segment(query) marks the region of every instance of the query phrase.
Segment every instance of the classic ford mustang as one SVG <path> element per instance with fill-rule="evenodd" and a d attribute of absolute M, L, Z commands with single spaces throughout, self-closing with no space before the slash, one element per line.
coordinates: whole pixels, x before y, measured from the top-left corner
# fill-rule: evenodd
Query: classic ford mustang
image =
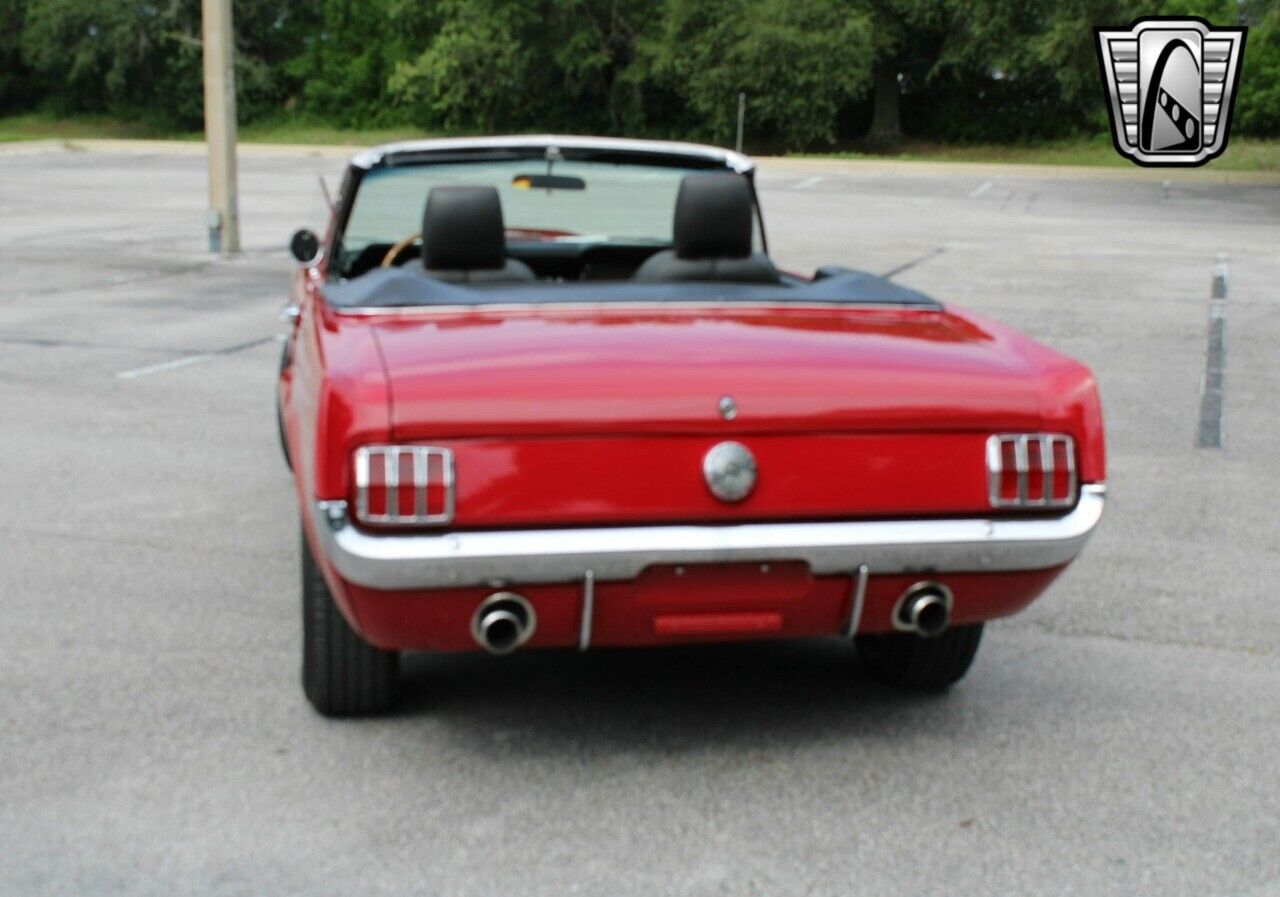
<path fill-rule="evenodd" d="M 872 676 L 903 687 L 940 688 L 959 680 L 973 660 L 985 621 L 1015 612 L 1037 597 L 1081 550 L 1101 516 L 1105 498 L 1103 425 L 1093 377 L 1084 366 L 1005 327 L 871 275 L 830 266 L 807 278 L 780 271 L 770 259 L 750 159 L 731 151 L 687 144 L 571 137 L 519 137 L 411 142 L 363 152 L 349 165 L 327 238 L 299 231 L 292 246 L 299 260 L 279 381 L 280 430 L 302 513 L 303 690 L 322 714 L 375 713 L 395 701 L 401 650 L 512 652 L 520 648 L 630 646 L 823 635 L 846 638 Z"/>

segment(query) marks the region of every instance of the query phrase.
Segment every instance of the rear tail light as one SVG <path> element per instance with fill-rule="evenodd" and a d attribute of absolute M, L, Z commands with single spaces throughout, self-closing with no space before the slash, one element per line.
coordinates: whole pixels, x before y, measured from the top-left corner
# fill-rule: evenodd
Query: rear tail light
<path fill-rule="evenodd" d="M 452 453 L 449 449 L 425 446 L 369 446 L 357 449 L 355 456 L 355 507 L 357 520 L 367 524 L 401 526 L 445 525 L 451 522 L 454 514 L 454 466 Z"/>
<path fill-rule="evenodd" d="M 998 434 L 990 437 L 987 443 L 987 464 L 990 505 L 997 508 L 1058 508 L 1073 506 L 1076 500 L 1077 480 L 1073 437 L 1056 434 Z"/>

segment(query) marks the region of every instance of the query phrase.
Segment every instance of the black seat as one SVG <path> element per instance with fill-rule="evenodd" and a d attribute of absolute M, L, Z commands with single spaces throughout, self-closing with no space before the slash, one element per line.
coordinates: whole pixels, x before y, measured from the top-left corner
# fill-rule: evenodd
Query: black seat
<path fill-rule="evenodd" d="M 765 255 L 751 252 L 753 208 L 750 189 L 746 177 L 725 172 L 691 174 L 682 179 L 676 202 L 673 232 L 673 249 L 657 253 L 645 261 L 636 271 L 634 279 L 640 281 L 711 281 L 753 283 L 780 283 L 780 276 L 772 263 Z"/>
<path fill-rule="evenodd" d="M 497 190 L 490 186 L 449 186 L 431 188 L 424 213 L 422 258 L 426 273 L 432 278 L 455 283 L 491 283 L 532 281 L 537 278 L 529 267 L 519 260 L 507 259 L 503 215 Z"/>

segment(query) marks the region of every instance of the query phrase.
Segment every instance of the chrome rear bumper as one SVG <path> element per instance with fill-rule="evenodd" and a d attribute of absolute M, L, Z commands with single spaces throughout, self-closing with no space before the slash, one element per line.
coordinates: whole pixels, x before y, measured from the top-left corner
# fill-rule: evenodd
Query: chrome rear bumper
<path fill-rule="evenodd" d="M 596 581 L 630 580 L 651 565 L 805 560 L 816 575 L 848 573 L 865 564 L 871 574 L 993 572 L 1048 569 L 1067 563 L 1079 553 L 1101 518 L 1107 488 L 1093 484 L 1083 486 L 1079 503 L 1069 513 L 1056 517 L 1005 518 L 613 527 L 396 535 L 367 533 L 351 525 L 345 502 L 314 502 L 314 523 L 324 552 L 342 577 L 353 584 L 375 589 L 393 590 L 581 581 L 589 570 Z"/>

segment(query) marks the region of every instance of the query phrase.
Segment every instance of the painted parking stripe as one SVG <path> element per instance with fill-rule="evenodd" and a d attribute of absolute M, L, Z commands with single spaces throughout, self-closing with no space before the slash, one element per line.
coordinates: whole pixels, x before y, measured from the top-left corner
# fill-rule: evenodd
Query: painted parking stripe
<path fill-rule="evenodd" d="M 824 180 L 824 176 L 820 176 L 811 177 L 795 185 L 795 189 L 805 190 L 815 186 Z"/>
<path fill-rule="evenodd" d="M 208 353 L 182 357 L 140 368 L 119 372 L 116 376 L 121 379 L 134 379 L 177 369 L 197 364 L 213 359 L 216 355 Z"/>
<path fill-rule="evenodd" d="M 978 198 L 990 189 L 993 185 L 993 180 L 986 180 L 975 189 L 969 193 L 969 198 Z"/>
<path fill-rule="evenodd" d="M 947 247 L 944 245 L 935 248 L 921 255 L 882 273 L 880 276 L 884 278 L 891 278 L 915 267 L 940 255 L 946 251 Z"/>
<path fill-rule="evenodd" d="M 1226 255 L 1219 254 L 1213 277 L 1209 310 L 1205 371 L 1202 381 L 1200 411 L 1196 445 L 1201 448 L 1222 448 L 1224 444 L 1226 349 L 1225 333 L 1228 289 L 1228 269 Z"/>
<path fill-rule="evenodd" d="M 209 361 L 217 358 L 234 354 L 266 344 L 285 339 L 284 335 L 272 335 L 209 352 L 193 354 L 139 368 L 118 372 L 115 376 L 120 379 L 131 380 L 179 369 Z"/>

